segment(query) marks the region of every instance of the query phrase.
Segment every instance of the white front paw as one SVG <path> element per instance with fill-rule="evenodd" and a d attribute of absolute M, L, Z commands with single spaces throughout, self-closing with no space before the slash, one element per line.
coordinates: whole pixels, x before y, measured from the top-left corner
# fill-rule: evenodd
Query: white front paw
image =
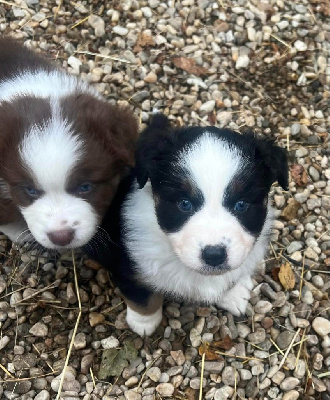
<path fill-rule="evenodd" d="M 251 290 L 253 285 L 251 280 L 251 284 L 245 285 L 240 284 L 242 283 L 237 283 L 233 288 L 223 294 L 223 296 L 218 304 L 222 308 L 226 309 L 232 314 L 236 316 L 241 316 L 239 315 L 245 314 L 246 308 L 251 295 Z"/>
<path fill-rule="evenodd" d="M 149 336 L 153 333 L 160 323 L 162 319 L 162 306 L 154 313 L 149 315 L 144 315 L 140 314 L 132 309 L 127 305 L 127 314 L 126 319 L 129 326 L 133 331 L 141 336 Z"/>

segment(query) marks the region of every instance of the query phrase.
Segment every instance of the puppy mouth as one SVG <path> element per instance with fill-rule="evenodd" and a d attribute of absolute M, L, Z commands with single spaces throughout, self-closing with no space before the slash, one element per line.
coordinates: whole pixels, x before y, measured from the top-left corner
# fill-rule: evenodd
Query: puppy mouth
<path fill-rule="evenodd" d="M 201 275 L 216 276 L 222 275 L 230 271 L 231 269 L 227 263 L 226 263 L 221 264 L 221 265 L 213 267 L 206 264 L 203 265 L 201 269 L 198 270 L 198 271 Z"/>

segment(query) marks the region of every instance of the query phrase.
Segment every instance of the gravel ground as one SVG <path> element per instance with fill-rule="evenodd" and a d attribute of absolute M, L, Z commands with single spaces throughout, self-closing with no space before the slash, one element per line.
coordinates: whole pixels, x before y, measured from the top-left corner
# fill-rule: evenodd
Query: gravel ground
<path fill-rule="evenodd" d="M 75 275 L 72 253 L 56 255 L 28 247 L 17 249 L 0 233 L 0 399 L 55 399 L 58 395 L 64 363 L 68 362 L 60 398 L 73 400 L 106 399 L 147 400 L 168 398 L 177 399 L 312 399 L 330 400 L 330 300 L 330 236 L 329 232 L 330 182 L 328 129 L 329 123 L 329 78 L 330 0 L 272 1 L 148 0 L 55 2 L 46 0 L 0 1 L 0 32 L 22 39 L 27 45 L 45 53 L 69 71 L 92 83 L 113 103 L 130 103 L 144 125 L 153 109 L 161 110 L 178 124 L 218 125 L 241 131 L 251 128 L 265 135 L 274 137 L 289 150 L 291 169 L 290 192 L 285 192 L 275 186 L 271 196 L 276 208 L 276 218 L 269 255 L 262 268 L 265 272 L 257 277 L 245 320 L 237 321 L 229 314 L 214 307 L 168 302 L 165 306 L 162 324 L 151 338 L 141 339 L 129 331 L 125 322 L 125 308 L 106 271 L 77 252 L 75 256 L 77 271 Z M 79 287 L 79 297 L 75 288 L 75 276 Z"/>

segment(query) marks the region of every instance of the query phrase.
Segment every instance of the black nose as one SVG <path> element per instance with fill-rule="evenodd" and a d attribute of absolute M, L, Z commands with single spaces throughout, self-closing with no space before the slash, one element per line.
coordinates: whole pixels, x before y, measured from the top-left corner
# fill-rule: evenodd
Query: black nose
<path fill-rule="evenodd" d="M 215 267 L 220 265 L 226 260 L 227 256 L 226 248 L 223 246 L 218 245 L 216 246 L 207 246 L 203 249 L 202 254 L 202 258 L 204 262 L 208 265 Z"/>

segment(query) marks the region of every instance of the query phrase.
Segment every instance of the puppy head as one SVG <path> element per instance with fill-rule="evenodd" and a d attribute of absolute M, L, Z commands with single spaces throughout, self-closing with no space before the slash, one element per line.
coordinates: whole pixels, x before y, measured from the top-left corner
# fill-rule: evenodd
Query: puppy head
<path fill-rule="evenodd" d="M 255 243 L 263 228 L 267 215 L 268 192 L 273 182 L 277 180 L 284 189 L 288 186 L 288 169 L 285 151 L 278 147 L 268 140 L 257 138 L 250 134 L 242 135 L 234 132 L 213 127 L 206 128 L 192 127 L 172 130 L 165 116 L 156 116 L 147 129 L 142 133 L 138 147 L 136 171 L 138 183 L 142 188 L 150 178 L 154 200 L 155 210 L 160 228 L 165 232 L 175 252 L 184 264 L 188 267 L 205 274 L 220 274 L 239 267 L 253 248 Z"/>
<path fill-rule="evenodd" d="M 0 107 L 0 176 L 7 186 L 6 196 L 19 209 L 35 239 L 44 247 L 55 248 L 79 247 L 87 243 L 96 233 L 97 225 L 102 218 L 115 192 L 120 179 L 128 168 L 134 165 L 134 145 L 138 130 L 136 121 L 129 109 L 114 107 L 89 95 L 79 94 L 61 99 L 60 103 L 52 100 L 29 97 L 2 103 Z"/>

